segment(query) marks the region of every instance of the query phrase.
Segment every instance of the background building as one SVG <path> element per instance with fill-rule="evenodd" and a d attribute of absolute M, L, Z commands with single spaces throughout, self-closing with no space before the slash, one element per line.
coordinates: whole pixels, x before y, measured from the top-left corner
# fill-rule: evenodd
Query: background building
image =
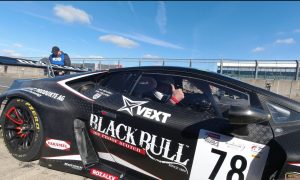
<path fill-rule="evenodd" d="M 298 80 L 299 76 L 299 62 L 297 61 L 221 61 L 217 63 L 218 69 L 217 67 L 217 72 L 226 75 L 237 78 L 243 78 L 266 79 Z"/>

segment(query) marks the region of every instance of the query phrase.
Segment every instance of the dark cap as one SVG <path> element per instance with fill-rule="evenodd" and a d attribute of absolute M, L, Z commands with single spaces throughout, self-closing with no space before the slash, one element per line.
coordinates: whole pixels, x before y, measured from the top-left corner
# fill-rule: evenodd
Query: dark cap
<path fill-rule="evenodd" d="M 60 51 L 59 47 L 55 46 L 53 46 L 52 49 L 52 51 L 50 52 L 54 53 Z"/>

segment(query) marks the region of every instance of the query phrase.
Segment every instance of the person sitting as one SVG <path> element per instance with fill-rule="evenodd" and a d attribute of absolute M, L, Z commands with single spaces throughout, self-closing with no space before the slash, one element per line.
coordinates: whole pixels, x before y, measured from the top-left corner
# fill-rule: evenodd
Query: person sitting
<path fill-rule="evenodd" d="M 175 88 L 174 84 L 164 84 L 159 86 L 153 91 L 153 95 L 155 96 L 157 100 L 168 104 L 175 105 L 179 103 L 184 99 L 184 94 L 181 88 Z M 167 93 L 166 90 L 163 89 L 169 89 Z"/>
<path fill-rule="evenodd" d="M 181 88 L 175 88 L 174 83 L 170 79 L 166 78 L 161 78 L 163 77 L 157 78 L 160 80 L 155 80 L 154 78 L 150 77 L 142 77 L 139 82 L 136 88 L 134 95 L 140 97 L 153 100 L 153 101 L 175 105 L 179 103 L 183 98 L 184 100 L 184 94 Z"/>

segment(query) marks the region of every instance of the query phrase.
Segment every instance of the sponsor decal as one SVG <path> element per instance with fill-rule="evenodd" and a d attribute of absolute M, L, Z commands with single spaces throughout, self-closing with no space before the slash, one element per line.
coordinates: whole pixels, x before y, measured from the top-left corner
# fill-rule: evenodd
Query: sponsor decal
<path fill-rule="evenodd" d="M 69 167 L 73 169 L 81 171 L 83 168 L 82 166 L 74 165 L 75 164 L 70 164 L 65 162 L 64 165 L 65 166 Z"/>
<path fill-rule="evenodd" d="M 42 95 L 33 91 L 34 88 L 23 88 L 22 90 L 30 93 L 33 94 L 38 97 L 41 97 Z"/>
<path fill-rule="evenodd" d="M 90 170 L 90 174 L 104 179 L 109 180 L 118 180 L 118 177 L 103 171 L 93 168 Z"/>
<path fill-rule="evenodd" d="M 148 103 L 148 101 L 134 101 L 122 95 L 123 99 L 124 106 L 117 110 L 120 111 L 124 111 L 128 112 L 131 116 L 136 115 L 141 116 L 146 118 L 164 123 L 166 123 L 167 119 L 171 117 L 171 114 L 160 111 L 155 110 L 147 107 L 143 107 L 142 105 Z"/>
<path fill-rule="evenodd" d="M 208 132 L 207 134 L 206 132 L 206 137 L 204 139 L 206 142 L 214 146 L 218 147 L 219 145 L 220 135 L 213 133 Z"/>
<path fill-rule="evenodd" d="M 28 102 L 25 103 L 25 104 L 29 109 L 31 112 L 33 116 L 34 122 L 35 125 L 37 130 L 39 131 L 40 127 L 39 121 L 38 118 L 37 113 L 32 105 Z"/>
<path fill-rule="evenodd" d="M 159 163 L 166 164 L 175 169 L 188 173 L 186 166 L 190 159 L 184 158 L 184 152 L 188 150 L 189 146 L 181 143 L 174 143 L 172 140 L 149 133 L 145 131 L 134 128 L 127 125 L 110 120 L 104 122 L 102 117 L 91 113 L 90 122 L 90 133 L 104 139 L 126 148 L 142 155 L 148 156 L 149 158 Z"/>
<path fill-rule="evenodd" d="M 96 92 L 93 96 L 93 100 L 95 100 L 101 97 L 101 96 L 110 97 L 108 96 L 112 95 L 112 93 L 106 90 L 102 89 L 98 89 L 94 92 Z"/>
<path fill-rule="evenodd" d="M 46 142 L 47 147 L 54 149 L 62 150 L 66 151 L 70 151 L 71 143 L 67 141 L 58 140 L 54 139 L 48 139 L 47 137 Z"/>
<path fill-rule="evenodd" d="M 60 57 L 53 57 L 52 60 L 55 61 L 61 61 L 62 58 Z"/>
<path fill-rule="evenodd" d="M 92 98 L 94 99 L 92 100 L 95 100 L 101 97 L 103 95 L 99 93 L 95 93 L 97 94 L 94 94 Z"/>
<path fill-rule="evenodd" d="M 225 143 L 228 148 L 233 149 L 239 151 L 243 151 L 245 147 L 243 144 L 237 142 L 231 141 L 227 141 L 229 142 L 225 142 Z"/>
<path fill-rule="evenodd" d="M 262 151 L 262 147 L 256 146 L 258 145 L 254 145 L 251 147 L 251 151 L 255 153 L 258 153 Z"/>
<path fill-rule="evenodd" d="M 291 180 L 299 180 L 300 178 L 300 173 L 298 172 L 287 172 L 285 175 L 285 180 L 288 180 L 286 179 Z"/>
<path fill-rule="evenodd" d="M 254 154 L 250 155 L 255 158 L 260 158 L 260 157 L 262 153 L 262 148 L 264 148 L 257 145 L 253 145 L 252 147 L 251 145 L 251 152 Z"/>
<path fill-rule="evenodd" d="M 145 150 L 132 145 L 121 141 L 115 138 L 109 136 L 103 133 L 98 132 L 92 129 L 90 130 L 91 134 L 93 134 L 99 137 L 107 140 L 119 145 L 136 152 L 141 154 L 144 155 L 146 154 L 146 151 Z"/>
<path fill-rule="evenodd" d="M 57 93 L 56 93 L 46 90 L 38 88 L 23 88 L 25 89 L 21 89 L 23 90 L 31 93 L 37 96 L 37 97 L 46 96 L 56 100 L 63 101 L 64 101 L 65 97 L 66 96 L 61 95 Z"/>

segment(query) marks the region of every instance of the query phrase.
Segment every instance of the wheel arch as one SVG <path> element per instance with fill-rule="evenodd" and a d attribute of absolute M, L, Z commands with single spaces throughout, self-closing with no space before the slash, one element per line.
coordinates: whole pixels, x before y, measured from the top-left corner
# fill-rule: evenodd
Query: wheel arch
<path fill-rule="evenodd" d="M 4 97 L 0 98 L 0 117 L 1 117 L 4 110 L 9 102 L 13 100 L 14 99 L 19 99 L 17 98 L 23 99 L 27 101 L 33 105 L 33 103 L 35 107 L 36 104 L 32 102 L 35 102 L 33 101 L 32 100 L 32 99 L 24 95 L 20 94 L 15 94 L 11 95 L 3 96 Z"/>

